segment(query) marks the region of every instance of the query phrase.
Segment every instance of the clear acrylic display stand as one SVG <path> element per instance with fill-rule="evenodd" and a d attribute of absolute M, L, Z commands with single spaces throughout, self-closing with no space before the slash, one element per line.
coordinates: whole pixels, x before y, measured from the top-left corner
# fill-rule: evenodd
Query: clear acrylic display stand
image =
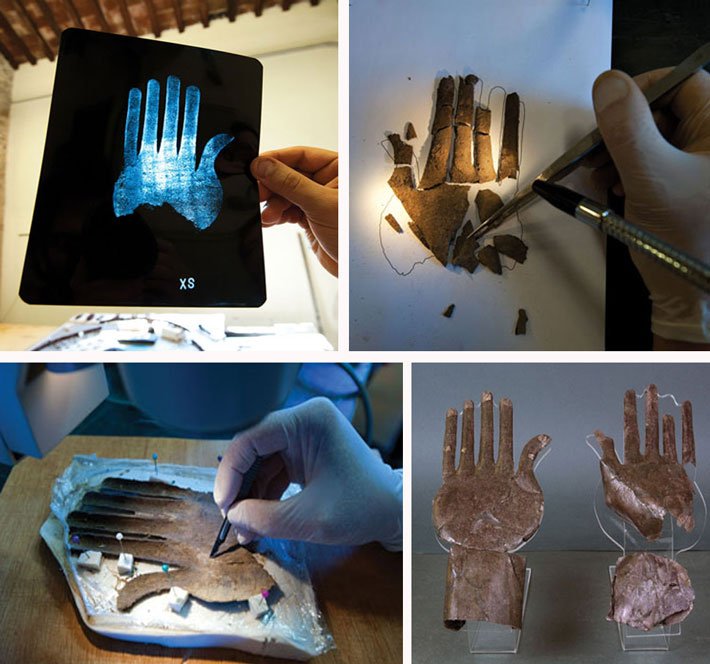
<path fill-rule="evenodd" d="M 675 560 L 677 555 L 693 548 L 699 541 L 704 531 L 707 517 L 707 506 L 703 495 L 695 480 L 696 467 L 688 464 L 685 469 L 694 486 L 694 510 L 695 528 L 690 534 L 678 526 L 669 514 L 665 516 L 661 537 L 653 541 L 648 540 L 632 525 L 627 523 L 606 505 L 602 480 L 597 486 L 593 503 L 595 517 L 602 532 L 621 552 L 621 556 L 637 552 L 651 552 Z M 620 644 L 623 651 L 666 651 L 670 649 L 671 638 L 681 636 L 681 623 L 657 627 L 648 631 L 639 630 L 617 622 Z M 668 413 L 673 414 L 677 429 L 681 421 L 680 405 L 672 394 L 659 396 L 659 414 Z M 617 426 L 601 429 L 614 439 L 617 453 L 620 459 L 623 453 L 623 438 Z M 594 434 L 588 434 L 585 441 L 600 461 L 601 450 Z M 643 419 L 645 393 L 637 394 L 637 411 Z M 612 587 L 616 565 L 609 565 L 610 591 Z M 643 453 L 643 420 L 640 425 Z"/>
<path fill-rule="evenodd" d="M 522 628 L 518 629 L 505 625 L 482 621 L 467 621 L 469 652 L 475 654 L 517 654 L 522 634 Z M 531 568 L 526 568 L 522 615 L 521 623 L 524 628 L 525 613 L 532 573 Z M 534 465 L 534 473 L 538 469 L 541 463 L 550 451 L 550 447 L 546 447 L 538 456 Z M 519 460 L 519 456 L 522 450 L 522 445 L 516 445 L 514 439 L 514 462 L 517 470 Z M 474 402 L 474 420 L 480 423 L 480 402 Z M 449 543 L 441 540 L 435 532 L 436 541 L 443 550 L 449 553 Z M 495 427 L 498 428 L 499 416 L 499 403 L 494 400 L 494 409 Z M 531 538 L 509 553 L 514 553 L 518 551 L 535 537 L 536 532 Z M 497 459 L 498 449 L 496 444 L 495 453 Z M 458 417 L 462 416 L 461 410 Z M 476 459 L 478 452 L 476 447 Z"/>
<path fill-rule="evenodd" d="M 523 629 L 518 629 L 505 625 L 481 621 L 467 621 L 469 652 L 475 654 L 517 654 Z M 526 568 L 522 615 L 522 623 L 524 624 L 525 614 L 532 572 L 530 568 Z"/>

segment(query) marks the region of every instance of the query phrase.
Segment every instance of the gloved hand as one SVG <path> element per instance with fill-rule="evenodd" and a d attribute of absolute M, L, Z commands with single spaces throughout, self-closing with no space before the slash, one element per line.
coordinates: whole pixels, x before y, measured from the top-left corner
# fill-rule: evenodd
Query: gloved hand
<path fill-rule="evenodd" d="M 266 227 L 286 223 L 296 223 L 303 229 L 319 262 L 331 275 L 338 276 L 338 154 L 332 151 L 308 147 L 293 147 L 264 153 L 252 162 L 251 171 L 259 183 L 260 200 L 268 202 L 262 213 L 262 225 Z"/>
<path fill-rule="evenodd" d="M 664 98 L 653 114 L 641 91 L 668 73 L 669 68 L 645 73 L 633 79 L 619 71 L 604 72 L 594 84 L 593 99 L 598 125 L 612 162 L 604 163 L 604 155 L 596 160 L 596 180 L 625 195 L 625 218 L 698 259 L 710 262 L 710 77 L 706 71 L 698 72 Z M 630 253 L 650 292 L 653 307 L 652 330 L 657 337 L 695 343 L 710 343 L 710 298 L 643 255 Z"/>
<path fill-rule="evenodd" d="M 363 441 L 349 422 L 328 399 L 318 397 L 296 407 L 272 413 L 256 426 L 236 436 L 220 463 L 214 489 L 215 502 L 234 526 L 239 542 L 246 543 L 258 536 L 301 540 L 324 544 L 357 545 L 377 540 L 390 550 L 402 550 L 402 476 L 383 462 Z M 258 498 L 243 500 L 230 509 L 241 485 L 243 474 L 247 472 L 257 456 L 265 457 L 251 491 Z M 290 482 L 301 484 L 304 490 L 285 500 L 279 500 Z"/>

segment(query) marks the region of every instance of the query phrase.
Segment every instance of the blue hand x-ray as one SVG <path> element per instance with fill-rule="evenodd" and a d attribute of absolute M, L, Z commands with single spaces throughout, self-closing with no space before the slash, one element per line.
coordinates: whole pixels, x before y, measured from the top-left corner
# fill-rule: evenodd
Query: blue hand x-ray
<path fill-rule="evenodd" d="M 161 140 L 158 136 L 158 118 L 161 86 L 155 78 L 148 81 L 142 138 L 139 150 L 138 139 L 141 121 L 142 94 L 140 89 L 132 88 L 129 93 L 124 136 L 124 167 L 114 187 L 113 198 L 114 213 L 119 217 L 133 213 L 140 205 L 157 206 L 168 204 L 201 231 L 207 228 L 216 220 L 222 206 L 223 192 L 213 164 L 219 152 L 234 139 L 226 133 L 214 136 L 205 146 L 198 166 L 196 163 L 196 144 L 200 99 L 200 89 L 194 86 L 186 87 L 182 134 L 178 145 L 178 118 L 180 102 L 180 79 L 170 75 L 167 80 L 166 100 Z"/>

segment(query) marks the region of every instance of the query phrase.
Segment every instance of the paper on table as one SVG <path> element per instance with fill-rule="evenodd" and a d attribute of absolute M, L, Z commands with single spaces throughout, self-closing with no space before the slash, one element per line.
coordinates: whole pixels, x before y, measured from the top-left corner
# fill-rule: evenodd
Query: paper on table
<path fill-rule="evenodd" d="M 389 132 L 401 132 L 411 120 L 419 136 L 412 142 L 421 174 L 426 160 L 436 82 L 441 76 L 475 74 L 483 80 L 483 103 L 496 85 L 519 93 L 525 109 L 520 178 L 471 186 L 468 218 L 476 219 L 473 200 L 479 188 L 491 188 L 506 200 L 595 125 L 590 93 L 594 78 L 610 64 L 612 0 L 593 0 L 588 6 L 575 0 L 546 0 L 542 2 L 451 0 L 444 4 L 413 4 L 402 0 L 352 0 L 350 14 L 350 343 L 351 349 L 484 350 L 509 349 L 603 349 L 604 330 L 604 241 L 601 235 L 540 201 L 520 213 L 529 250 L 527 262 L 497 276 L 480 267 L 472 275 L 429 259 L 405 277 L 394 272 L 383 255 L 379 237 L 391 263 L 403 273 L 430 254 L 409 231 L 402 235 L 393 232 L 383 217 L 391 211 L 404 228 L 409 218 L 387 184 L 393 163 L 379 144 Z M 491 96 L 493 160 L 497 168 L 504 92 L 496 88 Z M 513 335 L 518 309 L 525 308 L 530 319 L 527 335 Z M 498 232 L 521 233 L 514 216 Z M 440 315 L 450 302 L 457 306 L 450 320 Z M 481 94 L 480 83 L 475 90 L 477 103 Z"/>

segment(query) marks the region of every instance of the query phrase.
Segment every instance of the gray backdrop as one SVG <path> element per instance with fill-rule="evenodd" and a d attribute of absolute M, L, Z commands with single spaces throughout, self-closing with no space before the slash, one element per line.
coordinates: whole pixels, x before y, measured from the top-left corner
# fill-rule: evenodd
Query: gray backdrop
<path fill-rule="evenodd" d="M 596 550 L 613 548 L 597 527 L 592 507 L 594 493 L 600 478 L 598 461 L 585 443 L 585 436 L 598 428 L 614 438 L 619 456 L 622 456 L 623 396 L 626 389 L 633 388 L 639 394 L 651 381 L 658 386 L 659 394 L 673 393 L 679 402 L 687 399 L 692 400 L 698 464 L 696 480 L 706 496 L 710 486 L 710 409 L 706 408 L 706 395 L 710 394 L 710 365 L 680 364 L 414 364 L 412 368 L 412 540 L 414 553 L 439 553 L 441 549 L 435 539 L 431 521 L 432 500 L 441 483 L 441 462 L 445 412 L 451 406 L 461 411 L 465 398 L 479 403 L 481 391 L 492 390 L 496 402 L 505 395 L 513 401 L 516 466 L 523 444 L 533 436 L 545 432 L 552 437 L 551 449 L 536 473 L 545 495 L 545 515 L 539 532 L 525 550 Z M 710 549 L 710 532 L 707 528 L 698 548 Z M 660 413 L 672 412 L 662 399 Z M 643 409 L 639 413 L 643 441 Z M 476 420 L 476 447 L 480 422 Z M 498 418 L 496 409 L 496 456 Z M 675 428 L 680 429 L 679 417 Z"/>

